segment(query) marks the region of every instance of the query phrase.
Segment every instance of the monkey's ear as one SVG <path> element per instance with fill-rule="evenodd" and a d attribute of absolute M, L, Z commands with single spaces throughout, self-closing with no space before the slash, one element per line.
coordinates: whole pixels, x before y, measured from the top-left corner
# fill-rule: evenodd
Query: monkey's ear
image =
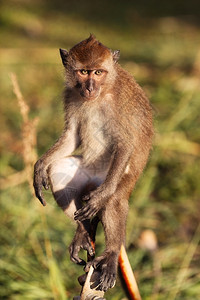
<path fill-rule="evenodd" d="M 114 52 L 113 50 L 113 54 L 112 52 L 114 62 L 117 62 L 119 60 L 120 54 L 120 50 L 115 50 Z"/>
<path fill-rule="evenodd" d="M 68 51 L 64 49 L 59 49 L 60 51 L 60 53 L 63 65 L 66 66 L 67 63 Z"/>

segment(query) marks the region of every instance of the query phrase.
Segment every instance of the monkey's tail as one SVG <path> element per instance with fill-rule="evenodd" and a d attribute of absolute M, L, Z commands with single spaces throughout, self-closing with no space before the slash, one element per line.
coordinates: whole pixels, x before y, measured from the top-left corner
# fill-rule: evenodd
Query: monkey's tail
<path fill-rule="evenodd" d="M 126 289 L 131 300 L 142 300 L 140 295 L 136 280 L 130 264 L 126 251 L 124 245 L 122 245 L 121 248 L 119 258 L 119 266 L 121 273 L 122 278 L 123 278 L 125 289 Z"/>

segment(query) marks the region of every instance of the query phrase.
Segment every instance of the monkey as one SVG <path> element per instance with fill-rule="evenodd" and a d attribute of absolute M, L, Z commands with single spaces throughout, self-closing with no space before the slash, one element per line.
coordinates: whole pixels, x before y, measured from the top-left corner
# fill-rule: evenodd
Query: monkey
<path fill-rule="evenodd" d="M 63 132 L 56 142 L 36 163 L 34 167 L 34 187 L 36 196 L 42 204 L 46 205 L 42 190 L 50 187 L 57 203 L 68 217 L 72 218 L 77 224 L 76 232 L 69 249 L 71 260 L 79 265 L 86 263 L 78 256 L 81 248 L 87 251 L 94 258 L 94 250 L 91 244 L 90 227 L 93 219 L 98 218 L 103 226 L 105 237 L 105 249 L 103 253 L 86 264 L 85 270 L 88 271 L 90 265 L 101 271 L 99 289 L 105 291 L 114 286 L 117 274 L 118 259 L 121 245 L 125 244 L 126 224 L 129 198 L 134 187 L 147 162 L 152 146 L 153 134 L 154 136 L 152 109 L 147 96 L 131 74 L 122 68 L 118 62 L 120 54 L 119 50 L 113 51 L 97 40 L 95 36 L 91 34 L 88 38 L 73 46 L 69 51 L 60 48 L 60 54 L 65 72 L 64 106 L 65 120 Z"/>

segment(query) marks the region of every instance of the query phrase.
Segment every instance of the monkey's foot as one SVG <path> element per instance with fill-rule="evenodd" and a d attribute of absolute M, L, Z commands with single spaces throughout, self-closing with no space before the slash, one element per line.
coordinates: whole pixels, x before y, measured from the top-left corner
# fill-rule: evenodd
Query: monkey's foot
<path fill-rule="evenodd" d="M 79 224 L 75 235 L 71 244 L 69 247 L 70 259 L 74 262 L 81 265 L 85 265 L 86 264 L 85 261 L 78 256 L 80 249 L 82 249 L 86 250 L 91 257 L 94 257 L 95 253 L 95 251 L 92 245 L 92 242 L 88 232 L 87 232 L 83 226 L 83 224 Z"/>
<path fill-rule="evenodd" d="M 100 278 L 95 284 L 95 281 L 92 288 L 106 292 L 109 288 L 110 288 L 114 287 L 116 280 L 117 271 L 118 259 L 118 255 L 116 252 L 112 251 L 113 252 L 106 252 L 92 261 L 86 264 L 85 271 L 88 272 L 91 265 L 97 270 L 100 272 Z"/>

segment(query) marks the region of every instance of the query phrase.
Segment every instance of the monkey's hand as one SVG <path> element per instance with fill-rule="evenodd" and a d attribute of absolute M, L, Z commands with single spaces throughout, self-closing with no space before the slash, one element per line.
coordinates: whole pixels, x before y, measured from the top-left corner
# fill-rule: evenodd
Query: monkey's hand
<path fill-rule="evenodd" d="M 74 214 L 74 219 L 77 220 L 81 221 L 92 218 L 94 216 L 103 208 L 106 202 L 106 198 L 107 200 L 109 196 L 107 193 L 106 194 L 103 188 L 100 187 L 98 188 L 82 198 L 83 201 L 86 201 L 86 203 L 81 209 L 77 210 Z"/>
<path fill-rule="evenodd" d="M 39 199 L 43 206 L 47 205 L 46 204 L 46 203 L 43 196 L 42 191 L 42 187 L 43 187 L 47 190 L 49 187 L 48 180 L 48 176 L 46 170 L 42 161 L 40 160 L 38 160 L 35 165 L 34 168 L 34 179 L 33 184 L 35 192 L 36 197 Z"/>
<path fill-rule="evenodd" d="M 92 245 L 92 242 L 88 232 L 84 227 L 82 223 L 79 223 L 77 229 L 76 233 L 70 246 L 69 245 L 70 259 L 77 264 L 84 265 L 86 264 L 84 260 L 80 258 L 79 258 L 78 254 L 80 250 L 81 249 L 82 249 L 86 250 L 91 257 L 94 257 L 95 253 L 95 251 Z"/>

